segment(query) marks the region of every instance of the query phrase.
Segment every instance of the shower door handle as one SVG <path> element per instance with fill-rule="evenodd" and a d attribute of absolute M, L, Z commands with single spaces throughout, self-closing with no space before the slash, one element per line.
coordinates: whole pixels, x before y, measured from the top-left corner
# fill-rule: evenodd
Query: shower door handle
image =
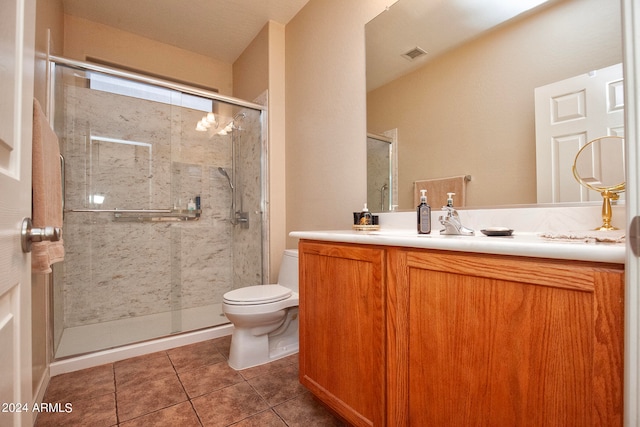
<path fill-rule="evenodd" d="M 21 234 L 21 242 L 22 250 L 25 254 L 31 252 L 31 246 L 33 242 L 50 241 L 59 241 L 62 233 L 61 228 L 57 227 L 34 228 L 31 218 L 24 218 L 22 223 Z"/>

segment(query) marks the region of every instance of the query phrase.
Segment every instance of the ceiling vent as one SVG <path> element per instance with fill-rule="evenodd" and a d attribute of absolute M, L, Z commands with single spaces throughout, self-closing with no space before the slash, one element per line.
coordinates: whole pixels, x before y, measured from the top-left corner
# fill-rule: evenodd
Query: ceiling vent
<path fill-rule="evenodd" d="M 402 56 L 406 58 L 410 61 L 412 61 L 415 59 L 427 54 L 427 52 L 423 49 L 417 46 L 415 47 L 409 51 L 402 54 Z"/>
<path fill-rule="evenodd" d="M 402 56 L 409 60 L 415 60 L 415 59 L 427 54 L 427 52 L 421 48 L 416 46 L 416 47 L 402 54 Z"/>

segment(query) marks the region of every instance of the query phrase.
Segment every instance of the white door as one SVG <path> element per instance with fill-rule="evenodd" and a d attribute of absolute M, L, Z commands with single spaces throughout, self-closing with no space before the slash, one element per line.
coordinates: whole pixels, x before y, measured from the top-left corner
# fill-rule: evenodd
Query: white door
<path fill-rule="evenodd" d="M 535 94 L 537 194 L 537 203 L 544 203 L 595 201 L 601 200 L 599 193 L 583 188 L 574 178 L 572 172 L 573 161 L 579 149 L 592 139 L 604 136 L 624 136 L 624 95 L 622 63 L 585 74 L 537 88 Z"/>
<path fill-rule="evenodd" d="M 32 426 L 31 341 L 31 274 L 30 257 L 22 252 L 20 237 L 22 218 L 31 216 L 31 146 L 33 95 L 35 4 L 34 0 L 0 0 L 0 406 L 0 426 Z"/>
<path fill-rule="evenodd" d="M 625 75 L 629 76 L 625 90 L 627 126 L 626 136 L 627 158 L 628 163 L 627 174 L 627 229 L 627 254 L 625 266 L 625 338 L 624 347 L 625 351 L 624 362 L 624 426 L 637 426 L 640 422 L 640 237 L 637 228 L 632 226 L 640 219 L 640 140 L 640 83 L 637 78 L 640 74 L 640 42 L 637 31 L 640 27 L 640 3 L 636 0 L 622 0 L 623 16 L 623 30 Z"/>

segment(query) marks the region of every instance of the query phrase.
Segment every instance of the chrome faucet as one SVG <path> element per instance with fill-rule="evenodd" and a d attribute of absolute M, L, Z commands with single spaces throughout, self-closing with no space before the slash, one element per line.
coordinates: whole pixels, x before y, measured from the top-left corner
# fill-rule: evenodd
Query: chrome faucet
<path fill-rule="evenodd" d="M 452 197 L 456 193 L 448 193 L 447 206 L 441 207 L 445 211 L 445 215 L 439 217 L 439 221 L 445 228 L 439 232 L 442 235 L 474 235 L 474 230 L 464 226 L 462 224 L 457 211 L 453 206 L 453 201 Z"/>

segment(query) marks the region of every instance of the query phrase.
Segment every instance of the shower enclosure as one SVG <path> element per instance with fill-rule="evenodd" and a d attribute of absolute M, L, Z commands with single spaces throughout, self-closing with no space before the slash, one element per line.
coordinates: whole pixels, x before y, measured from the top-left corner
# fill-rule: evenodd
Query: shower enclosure
<path fill-rule="evenodd" d="M 221 310 L 222 295 L 232 288 L 263 283 L 265 231 L 265 144 L 262 128 L 264 109 L 258 105 L 183 86 L 96 66 L 57 58 L 51 64 L 51 106 L 61 147 L 64 181 L 64 217 L 63 236 L 66 253 L 65 261 L 55 266 L 53 286 L 53 333 L 55 358 L 63 358 L 228 323 Z"/>
<path fill-rule="evenodd" d="M 374 212 L 385 212 L 393 210 L 398 203 L 397 198 L 397 144 L 396 129 L 384 133 L 386 135 L 379 135 L 368 133 L 367 138 L 367 200 L 368 208 Z"/>

